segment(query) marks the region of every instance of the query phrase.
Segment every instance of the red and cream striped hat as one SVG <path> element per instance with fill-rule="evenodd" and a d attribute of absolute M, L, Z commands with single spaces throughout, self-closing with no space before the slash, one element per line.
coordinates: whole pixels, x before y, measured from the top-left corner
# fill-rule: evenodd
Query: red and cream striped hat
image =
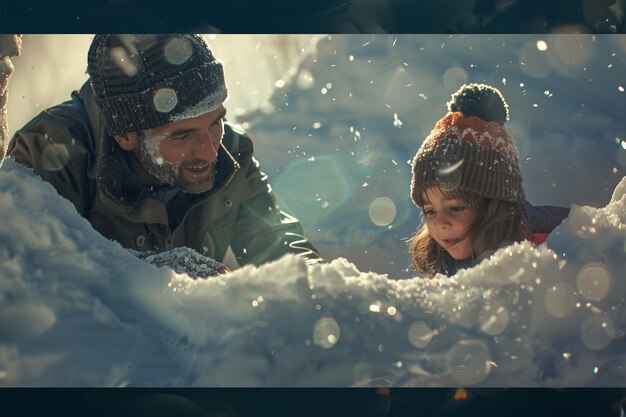
<path fill-rule="evenodd" d="M 424 190 L 433 185 L 445 190 L 461 189 L 483 197 L 521 203 L 525 199 L 519 165 L 517 148 L 503 126 L 509 117 L 507 104 L 499 90 L 489 85 L 472 83 L 464 85 L 453 95 L 448 103 L 448 113 L 439 120 L 416 154 L 413 160 L 413 174 L 411 188 L 411 197 L 417 205 Z"/>

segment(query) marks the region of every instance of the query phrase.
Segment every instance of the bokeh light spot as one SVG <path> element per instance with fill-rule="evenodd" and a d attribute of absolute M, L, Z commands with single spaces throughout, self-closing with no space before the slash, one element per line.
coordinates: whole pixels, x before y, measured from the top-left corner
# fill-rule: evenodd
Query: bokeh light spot
<path fill-rule="evenodd" d="M 458 188 L 461 182 L 461 171 L 463 170 L 457 169 L 462 165 L 465 160 L 461 160 L 444 167 L 440 167 L 437 171 L 437 175 L 436 184 L 443 190 L 448 191 L 452 191 Z"/>
<path fill-rule="evenodd" d="M 445 72 L 443 76 L 443 81 L 445 88 L 451 91 L 456 91 L 460 85 L 465 84 L 468 80 L 468 76 L 466 72 L 463 68 L 457 67 L 452 67 Z"/>
<path fill-rule="evenodd" d="M 396 207 L 394 203 L 390 198 L 386 197 L 378 197 L 370 204 L 369 209 L 369 216 L 371 220 L 376 226 L 385 227 L 392 223 L 396 215 Z"/>
<path fill-rule="evenodd" d="M 532 42 L 534 41 L 527 41 L 520 49 L 518 55 L 521 70 L 528 76 L 534 78 L 543 78 L 548 76 L 552 71 L 552 67 L 545 53 L 540 48 L 540 42 L 543 42 L 546 46 L 545 41 Z"/>
<path fill-rule="evenodd" d="M 384 89 L 379 99 L 385 103 L 393 104 L 393 108 L 398 109 L 403 109 L 404 112 L 409 112 L 422 104 L 424 100 L 418 100 L 416 96 L 418 92 L 416 88 L 416 81 L 412 75 L 401 66 L 397 66 L 395 70 L 391 71 L 378 81 L 383 83 L 378 87 Z"/>
<path fill-rule="evenodd" d="M 557 318 L 564 318 L 570 316 L 575 309 L 577 296 L 573 286 L 568 283 L 561 283 L 563 282 L 554 284 L 551 288 L 548 288 L 545 294 L 545 303 L 548 313 Z"/>
<path fill-rule="evenodd" d="M 483 332 L 490 335 L 496 335 L 502 333 L 507 328 L 510 319 L 508 310 L 503 306 L 492 306 L 489 308 L 484 308 L 480 311 L 478 319 L 479 319 L 480 327 Z"/>
<path fill-rule="evenodd" d="M 454 380 L 459 384 L 463 386 L 474 385 L 484 381 L 489 375 L 491 371 L 491 357 L 485 344 L 479 341 L 461 340 L 454 345 L 448 354 L 448 365 Z"/>
<path fill-rule="evenodd" d="M 548 47 L 547 43 L 543 40 L 538 40 L 536 43 L 537 50 L 544 52 L 545 51 L 549 48 Z"/>
<path fill-rule="evenodd" d="M 615 337 L 615 327 L 613 322 L 608 316 L 592 316 L 584 321 L 581 326 L 581 337 L 583 342 L 589 349 L 596 350 L 601 350 L 607 347 Z"/>
<path fill-rule="evenodd" d="M 408 337 L 411 344 L 415 347 L 419 349 L 423 349 L 430 343 L 432 339 L 435 334 L 433 331 L 425 322 L 420 321 L 412 324 L 409 329 L 408 333 Z"/>
<path fill-rule="evenodd" d="M 180 65 L 184 63 L 191 57 L 193 52 L 192 47 L 190 43 L 186 38 L 175 37 L 170 39 L 165 46 L 164 51 L 165 59 L 170 63 L 176 65 Z"/>
<path fill-rule="evenodd" d="M 166 113 L 171 111 L 176 106 L 178 102 L 176 93 L 174 89 L 165 87 L 159 89 L 155 94 L 153 99 L 155 107 L 159 112 Z"/>
<path fill-rule="evenodd" d="M 552 36 L 550 42 L 552 54 L 547 54 L 551 61 L 552 68 L 562 74 L 568 76 L 574 76 L 584 72 L 591 59 L 592 52 L 594 48 L 592 37 L 584 35 L 578 36 Z"/>
<path fill-rule="evenodd" d="M 124 47 L 118 46 L 120 47 L 112 47 L 110 50 L 110 54 L 113 61 L 127 76 L 131 77 L 137 74 L 138 68 L 128 54 L 128 53 Z"/>
<path fill-rule="evenodd" d="M 316 344 L 325 349 L 329 349 L 335 346 L 339 339 L 340 335 L 340 328 L 336 321 L 330 317 L 324 317 L 316 322 L 313 329 L 313 339 Z"/>
<path fill-rule="evenodd" d="M 577 278 L 577 287 L 580 292 L 587 300 L 594 301 L 601 301 L 608 295 L 611 284 L 611 277 L 609 272 L 603 264 L 599 263 L 591 263 L 584 266 L 579 272 Z"/>
<path fill-rule="evenodd" d="M 350 198 L 351 194 L 348 174 L 338 158 L 334 157 L 319 156 L 312 161 L 304 160 L 297 160 L 290 163 L 285 167 L 281 174 L 274 182 L 274 187 L 277 191 L 282 207 L 291 214 L 308 222 L 314 224 L 329 216 Z"/>

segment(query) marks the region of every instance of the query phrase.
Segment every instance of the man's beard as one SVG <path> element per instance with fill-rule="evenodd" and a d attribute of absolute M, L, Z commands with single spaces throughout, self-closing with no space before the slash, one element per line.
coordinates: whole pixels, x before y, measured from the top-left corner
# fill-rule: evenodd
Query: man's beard
<path fill-rule="evenodd" d="M 215 163 L 211 163 L 209 167 L 209 176 L 205 179 L 198 181 L 189 181 L 184 178 L 183 170 L 188 168 L 206 164 L 206 161 L 200 160 L 195 160 L 185 161 L 179 164 L 173 164 L 161 156 L 159 150 L 162 139 L 151 139 L 142 131 L 137 137 L 137 146 L 134 153 L 140 163 L 146 171 L 160 181 L 164 183 L 177 188 L 186 193 L 197 194 L 205 192 L 209 190 L 213 187 L 215 178 Z"/>

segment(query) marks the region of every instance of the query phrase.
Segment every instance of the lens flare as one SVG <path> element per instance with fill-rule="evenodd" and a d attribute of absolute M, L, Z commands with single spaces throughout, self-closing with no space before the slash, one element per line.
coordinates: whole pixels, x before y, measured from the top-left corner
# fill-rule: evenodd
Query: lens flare
<path fill-rule="evenodd" d="M 192 56 L 193 52 L 192 47 L 188 39 L 174 37 L 168 41 L 164 49 L 164 55 L 166 60 L 170 63 L 176 65 L 180 65 L 184 63 Z"/>
<path fill-rule="evenodd" d="M 549 314 L 557 318 L 564 318 L 569 316 L 574 312 L 576 304 L 576 292 L 572 285 L 565 283 L 557 283 L 547 290 L 545 296 L 545 305 Z"/>
<path fill-rule="evenodd" d="M 324 317 L 316 322 L 313 328 L 313 338 L 315 343 L 319 346 L 325 349 L 329 349 L 335 346 L 339 340 L 340 334 L 340 328 L 336 321 L 330 317 Z"/>
<path fill-rule="evenodd" d="M 601 301 L 608 295 L 611 285 L 611 277 L 609 272 L 603 264 L 599 263 L 591 263 L 584 266 L 579 272 L 577 278 L 577 287 L 580 292 L 587 300 L 594 301 Z"/>
<path fill-rule="evenodd" d="M 467 82 L 469 78 L 468 75 L 464 69 L 459 67 L 452 67 L 445 72 L 443 76 L 443 81 L 445 88 L 451 91 L 457 90 L 459 86 Z"/>
<path fill-rule="evenodd" d="M 392 223 L 396 215 L 396 207 L 394 203 L 390 198 L 386 197 L 378 197 L 370 204 L 369 209 L 369 216 L 371 220 L 376 226 L 385 227 Z"/>
<path fill-rule="evenodd" d="M 153 101 L 156 108 L 159 112 L 165 113 L 169 112 L 174 109 L 178 102 L 177 95 L 174 89 L 165 87 L 160 89 L 156 91 Z"/>
<path fill-rule="evenodd" d="M 538 40 L 536 43 L 536 47 L 538 51 L 542 51 L 543 52 L 547 50 L 548 48 L 548 44 L 543 40 Z"/>
<path fill-rule="evenodd" d="M 137 75 L 138 69 L 133 60 L 128 54 L 125 48 L 120 46 L 121 47 L 112 47 L 110 50 L 110 54 L 113 61 L 127 76 L 131 77 Z"/>
<path fill-rule="evenodd" d="M 552 71 L 552 66 L 548 59 L 549 58 L 544 51 L 546 51 L 539 48 L 542 44 L 547 48 L 545 41 L 536 41 L 538 42 L 528 41 L 520 48 L 518 55 L 519 68 L 523 73 L 532 78 L 546 78 Z"/>
<path fill-rule="evenodd" d="M 461 340 L 448 352 L 448 365 L 454 380 L 459 384 L 463 386 L 475 385 L 485 380 L 489 375 L 492 367 L 490 354 L 487 347 L 483 342 L 467 340 Z"/>
<path fill-rule="evenodd" d="M 613 321 L 607 316 L 600 315 L 602 316 L 592 316 L 585 320 L 581 326 L 581 338 L 586 347 L 592 350 L 602 350 L 609 346 L 609 345 L 615 337 L 615 327 Z"/>
<path fill-rule="evenodd" d="M 488 335 L 496 335 L 502 333 L 508 326 L 510 318 L 508 310 L 503 306 L 491 306 L 483 308 L 480 312 L 478 318 L 481 330 Z"/>
<path fill-rule="evenodd" d="M 408 333 L 408 337 L 411 344 L 418 349 L 422 349 L 429 345 L 435 333 L 425 322 L 420 321 L 412 324 L 409 329 Z"/>

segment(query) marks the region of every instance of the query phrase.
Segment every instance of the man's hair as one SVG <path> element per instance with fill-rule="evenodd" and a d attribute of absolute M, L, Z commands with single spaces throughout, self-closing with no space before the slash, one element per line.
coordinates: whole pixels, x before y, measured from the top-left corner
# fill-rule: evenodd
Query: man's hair
<path fill-rule="evenodd" d="M 452 198 L 461 200 L 475 211 L 476 217 L 474 222 L 467 231 L 471 252 L 470 259 L 474 261 L 486 256 L 502 246 L 510 243 L 524 241 L 528 236 L 528 227 L 522 204 L 500 200 L 478 197 L 467 191 L 458 189 L 453 191 L 440 190 L 445 198 Z M 445 250 L 430 236 L 425 220 L 408 242 L 412 263 L 417 272 L 432 276 L 441 271 Z M 425 202 L 422 194 L 418 203 L 423 208 Z"/>

